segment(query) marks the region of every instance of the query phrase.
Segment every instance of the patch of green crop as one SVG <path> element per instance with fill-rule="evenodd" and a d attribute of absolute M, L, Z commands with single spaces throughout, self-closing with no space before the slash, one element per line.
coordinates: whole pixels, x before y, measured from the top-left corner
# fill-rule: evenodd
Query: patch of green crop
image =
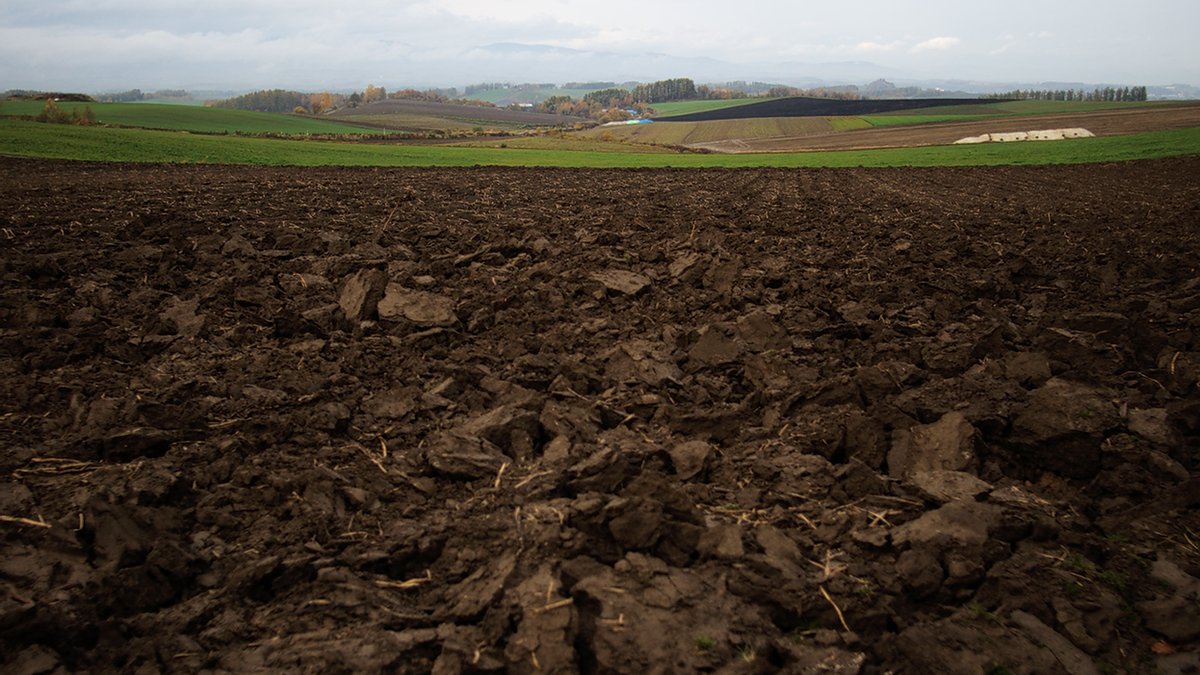
<path fill-rule="evenodd" d="M 764 98 L 742 98 L 738 99 L 714 100 L 681 101 L 667 102 L 652 104 L 651 107 L 659 116 L 664 117 L 689 114 L 736 107 L 754 103 L 759 103 L 774 99 Z"/>

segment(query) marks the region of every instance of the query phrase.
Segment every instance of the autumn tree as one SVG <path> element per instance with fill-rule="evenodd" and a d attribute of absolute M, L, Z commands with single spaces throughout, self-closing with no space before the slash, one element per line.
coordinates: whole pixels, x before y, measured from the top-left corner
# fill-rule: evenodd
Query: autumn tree
<path fill-rule="evenodd" d="M 97 121 L 95 115 L 90 106 L 86 106 L 84 110 L 77 108 L 72 109 L 69 113 L 61 109 L 53 98 L 48 98 L 41 113 L 35 117 L 35 121 L 58 124 L 70 124 L 84 126 L 94 125 Z"/>
<path fill-rule="evenodd" d="M 330 110 L 334 107 L 332 96 L 329 92 L 324 92 L 317 94 L 311 94 L 309 102 L 309 107 L 313 115 L 318 115 Z"/>
<path fill-rule="evenodd" d="M 368 84 L 362 96 L 362 103 L 370 103 L 376 101 L 384 101 L 387 97 L 387 93 L 385 88 L 376 86 L 372 84 Z"/>

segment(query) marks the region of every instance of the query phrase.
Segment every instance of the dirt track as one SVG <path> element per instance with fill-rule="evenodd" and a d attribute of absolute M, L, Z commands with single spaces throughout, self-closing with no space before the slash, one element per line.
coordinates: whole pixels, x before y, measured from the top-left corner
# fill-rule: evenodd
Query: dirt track
<path fill-rule="evenodd" d="M 1054 115 L 1037 115 L 988 119 L 984 120 L 897 127 L 885 127 L 846 132 L 834 132 L 795 137 L 749 138 L 692 144 L 688 147 L 724 152 L 790 152 L 808 150 L 846 150 L 891 147 L 910 147 L 950 144 L 961 138 L 989 133 L 1000 133 L 1030 130 L 1083 127 L 1100 137 L 1169 129 L 1200 127 L 1200 102 L 1146 108 Z"/>
<path fill-rule="evenodd" d="M 1200 389 L 1200 158 L 1090 167 L 783 171 L 410 170 L 112 166 L 0 159 L 0 432 L 5 450 L 0 457 L 0 656 L 4 672 L 587 672 L 1085 673 L 1093 670 L 1180 672 L 1200 650 Z"/>

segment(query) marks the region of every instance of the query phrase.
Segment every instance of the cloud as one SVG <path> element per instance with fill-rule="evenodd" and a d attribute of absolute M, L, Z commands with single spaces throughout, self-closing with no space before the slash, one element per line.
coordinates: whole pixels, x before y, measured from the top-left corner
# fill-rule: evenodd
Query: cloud
<path fill-rule="evenodd" d="M 901 46 L 901 42 L 895 41 L 886 43 L 882 43 L 869 41 L 864 41 L 856 44 L 850 47 L 849 51 L 860 53 L 885 52 L 892 51 Z"/>
<path fill-rule="evenodd" d="M 682 14 L 677 3 L 648 3 L 644 0 L 505 0 L 357 0 L 331 3 L 327 0 L 62 0 L 13 2 L 0 3 L 0 90 L 11 87 L 95 91 L 163 87 L 227 88 L 286 87 L 309 89 L 362 87 L 369 81 L 388 86 L 459 86 L 477 80 L 611 80 L 687 76 L 700 80 L 755 79 L 788 83 L 817 76 L 805 64 L 881 61 L 896 74 L 945 77 L 1091 81 L 1192 82 L 1199 76 L 1200 45 L 1189 32 L 1200 18 L 1197 0 L 1160 0 L 1174 10 L 1152 13 L 1131 3 L 1092 3 L 1086 13 L 1076 11 L 1084 0 L 1056 4 L 1038 0 L 1015 0 L 1001 13 L 940 0 L 917 4 L 864 0 L 856 13 L 824 5 L 774 0 L 734 3 L 697 0 Z M 587 51 L 589 56 L 479 57 L 473 49 L 510 42 Z M 847 82 L 869 81 L 874 75 L 848 70 L 821 76 Z M 678 57 L 667 65 L 659 55 Z"/>
<path fill-rule="evenodd" d="M 961 41 L 959 37 L 943 36 L 939 36 L 924 41 L 914 46 L 910 51 L 916 53 L 928 51 L 940 51 L 952 48 L 958 45 Z"/>

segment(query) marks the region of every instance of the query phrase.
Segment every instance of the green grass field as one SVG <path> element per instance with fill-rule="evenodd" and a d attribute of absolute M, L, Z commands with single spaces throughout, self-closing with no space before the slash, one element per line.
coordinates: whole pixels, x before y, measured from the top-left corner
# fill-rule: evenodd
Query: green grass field
<path fill-rule="evenodd" d="M 633 145 L 626 143 L 601 140 L 574 135 L 567 136 L 540 136 L 514 137 L 498 139 L 473 139 L 444 144 L 445 147 L 503 148 L 529 150 L 544 150 L 594 152 L 609 152 L 628 153 L 632 152 L 657 154 L 666 153 L 674 153 L 675 151 L 662 146 L 639 144 Z"/>
<path fill-rule="evenodd" d="M 732 155 L 578 151 L 537 149 L 457 147 L 310 141 L 203 135 L 174 132 L 43 124 L 0 118 L 0 155 L 96 161 L 207 163 L 312 166 L 466 166 L 479 165 L 616 168 L 685 167 L 840 167 L 1018 165 L 1104 162 L 1200 154 L 1200 128 L 1045 143 L 990 144 L 854 151 Z"/>
<path fill-rule="evenodd" d="M 772 100 L 767 98 L 742 98 L 740 99 L 713 100 L 679 101 L 658 103 L 650 105 L 656 114 L 663 117 L 688 114 L 728 108 Z"/>
<path fill-rule="evenodd" d="M 315 134 L 387 134 L 386 130 L 375 129 L 317 118 L 288 114 L 266 113 L 199 106 L 152 103 L 77 103 L 63 102 L 58 106 L 65 111 L 90 107 L 101 124 L 203 133 L 271 133 L 292 135 Z M 0 116 L 35 116 L 43 110 L 44 101 L 2 101 L 0 105 Z"/>

